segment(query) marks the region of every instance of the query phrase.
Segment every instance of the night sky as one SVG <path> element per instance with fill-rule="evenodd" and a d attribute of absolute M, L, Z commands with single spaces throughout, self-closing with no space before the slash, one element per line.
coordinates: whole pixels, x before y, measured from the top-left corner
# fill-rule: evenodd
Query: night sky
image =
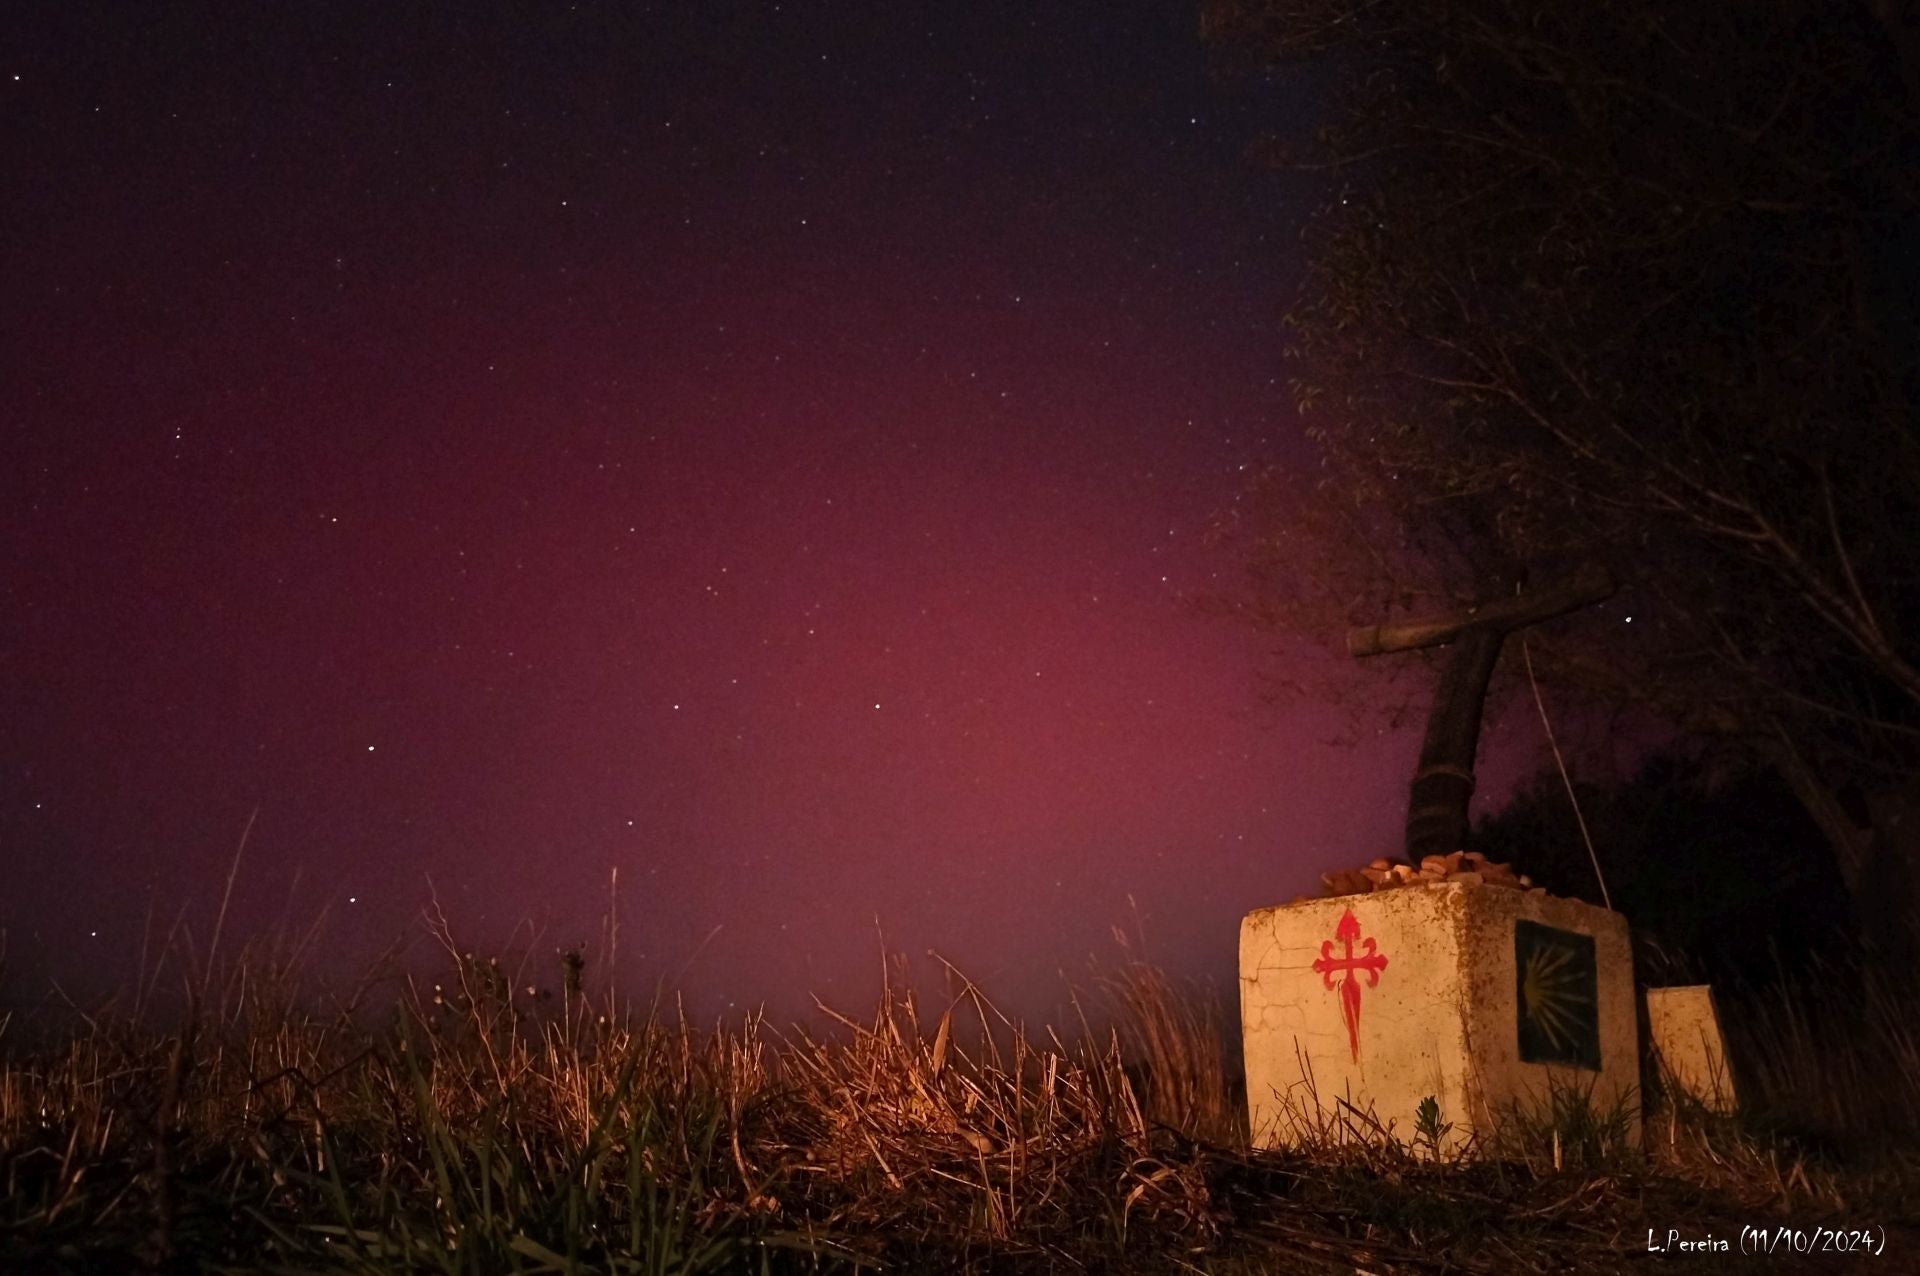
<path fill-rule="evenodd" d="M 1287 399 L 1278 322 L 1311 189 L 1244 158 L 1257 131 L 1310 123 L 1308 87 L 1214 85 L 1187 5 L 15 5 L 0 22 L 0 443 L 0 904 L 11 998 L 128 969 L 151 899 L 162 922 L 183 906 L 203 939 L 242 831 L 256 807 L 226 942 L 330 908 L 329 955 L 359 954 L 413 925 L 432 883 L 456 927 L 482 948 L 529 919 L 549 946 L 596 938 L 618 868 L 623 979 L 676 978 L 699 1007 L 799 1006 L 809 990 L 859 1009 L 877 975 L 875 918 L 896 950 L 938 949 L 1011 1003 L 1042 1002 L 1140 910 L 1157 957 L 1176 971 L 1229 979 L 1238 916 L 1314 888 L 1319 872 L 1397 849 L 1414 735 L 1351 743 L 1347 709 L 1260 702 L 1271 641 L 1187 605 L 1236 569 L 1200 535 L 1258 466 L 1308 455 Z"/>

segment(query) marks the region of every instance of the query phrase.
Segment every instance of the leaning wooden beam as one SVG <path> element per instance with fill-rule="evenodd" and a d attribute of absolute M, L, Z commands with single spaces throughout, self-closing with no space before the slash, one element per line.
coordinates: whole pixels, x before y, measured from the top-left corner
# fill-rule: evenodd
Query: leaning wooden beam
<path fill-rule="evenodd" d="M 1614 579 L 1604 568 L 1588 567 L 1564 583 L 1535 593 L 1495 601 L 1432 619 L 1349 628 L 1346 639 L 1350 656 L 1361 657 L 1422 648 L 1452 641 L 1470 627 L 1485 627 L 1505 632 L 1539 622 L 1603 600 L 1616 590 Z"/>
<path fill-rule="evenodd" d="M 1408 859 L 1417 865 L 1430 855 L 1444 856 L 1460 848 L 1468 830 L 1469 803 L 1475 786 L 1474 771 L 1485 695 L 1507 633 L 1606 599 L 1616 586 L 1605 569 L 1589 567 L 1558 583 L 1531 594 L 1496 600 L 1454 614 L 1421 621 L 1353 628 L 1347 634 L 1349 652 L 1360 657 L 1451 643 L 1442 668 L 1410 794 L 1405 843 Z"/>

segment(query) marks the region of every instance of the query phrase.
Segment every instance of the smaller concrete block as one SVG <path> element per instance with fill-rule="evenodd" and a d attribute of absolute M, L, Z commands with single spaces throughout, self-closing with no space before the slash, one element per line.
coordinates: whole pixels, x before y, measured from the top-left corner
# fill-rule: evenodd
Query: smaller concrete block
<path fill-rule="evenodd" d="M 1737 1110 L 1737 1095 L 1726 1057 L 1724 1038 L 1709 985 L 1649 988 L 1645 992 L 1649 1038 L 1665 1083 L 1713 1111 L 1729 1114 Z"/>

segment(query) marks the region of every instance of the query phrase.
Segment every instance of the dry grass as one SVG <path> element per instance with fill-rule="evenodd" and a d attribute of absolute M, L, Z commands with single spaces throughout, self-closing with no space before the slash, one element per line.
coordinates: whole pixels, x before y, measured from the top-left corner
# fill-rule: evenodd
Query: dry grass
<path fill-rule="evenodd" d="M 1898 1080 L 1920 1092 L 1907 1010 L 1891 984 L 1877 992 L 1880 1029 L 1841 1046 L 1808 1014 L 1735 1042 L 1750 1093 L 1766 1111 L 1813 1097 L 1829 1143 L 1795 1142 L 1792 1133 L 1675 1111 L 1650 1119 L 1647 1157 L 1573 1137 L 1605 1126 L 1573 1104 L 1495 1155 L 1458 1163 L 1391 1140 L 1349 1116 L 1302 1132 L 1292 1152 L 1249 1153 L 1222 1008 L 1131 955 L 1094 989 L 1111 1026 L 1029 1032 L 956 974 L 952 1001 L 926 1013 L 901 968 L 892 968 L 871 1016 L 831 1016 L 831 1031 L 780 1033 L 756 1016 L 724 1029 L 699 1029 L 662 999 L 637 1009 L 590 990 L 577 953 L 532 968 L 531 947 L 497 960 L 467 953 L 435 915 L 439 982 L 383 972 L 329 1005 L 301 994 L 297 975 L 312 939 L 239 955 L 216 974 L 181 959 L 122 1006 L 88 1016 L 34 1048 L 16 1042 L 0 1069 L 0 1271 L 248 1270 L 396 1272 L 1011 1271 L 1424 1271 L 1625 1270 L 1652 1226 L 1727 1233 L 1743 1222 L 1836 1215 L 1879 1224 L 1913 1220 L 1897 1155 L 1857 1175 L 1842 1154 L 1845 1131 L 1875 1117 L 1865 1098 Z M 1839 1050 L 1851 1100 L 1819 1096 L 1812 1065 Z"/>
<path fill-rule="evenodd" d="M 1730 1029 L 1749 1074 L 1744 1080 L 1766 1108 L 1818 1139 L 1853 1144 L 1886 1140 L 1911 1144 L 1920 1133 L 1920 993 L 1913 984 L 1913 971 L 1899 975 L 1858 958 L 1818 962 L 1807 975 L 1782 980 L 1768 988 L 1736 994 Z"/>

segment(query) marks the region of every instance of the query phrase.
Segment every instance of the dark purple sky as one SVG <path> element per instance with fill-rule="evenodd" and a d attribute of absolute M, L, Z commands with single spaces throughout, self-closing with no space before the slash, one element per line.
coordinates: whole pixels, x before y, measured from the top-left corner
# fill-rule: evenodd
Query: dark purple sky
<path fill-rule="evenodd" d="M 717 926 L 683 980 L 703 1006 L 865 997 L 881 922 L 894 948 L 943 951 L 1011 1001 L 1049 993 L 1139 907 L 1168 966 L 1229 977 L 1238 915 L 1311 888 L 1319 871 L 1396 847 L 1412 739 L 1339 747 L 1337 713 L 1258 705 L 1260 637 L 1196 617 L 1179 599 L 1234 569 L 1197 541 L 1253 465 L 1303 454 L 1284 390 L 1277 324 L 1307 193 L 1242 160 L 1257 127 L 1297 125 L 1311 94 L 1283 84 L 1256 96 L 1211 86 L 1188 7 L 981 4 L 254 6 L 65 4 L 12 9 L 0 29 L 0 445 L 0 858 L 14 982 L 124 968 L 151 898 L 207 921 L 248 814 L 258 807 L 229 932 L 250 935 L 282 915 L 333 908 L 333 952 L 353 952 L 409 925 L 434 882 L 455 923 L 483 946 L 526 917 L 554 944 L 596 935 L 617 866 L 629 977 L 671 976 Z"/>

